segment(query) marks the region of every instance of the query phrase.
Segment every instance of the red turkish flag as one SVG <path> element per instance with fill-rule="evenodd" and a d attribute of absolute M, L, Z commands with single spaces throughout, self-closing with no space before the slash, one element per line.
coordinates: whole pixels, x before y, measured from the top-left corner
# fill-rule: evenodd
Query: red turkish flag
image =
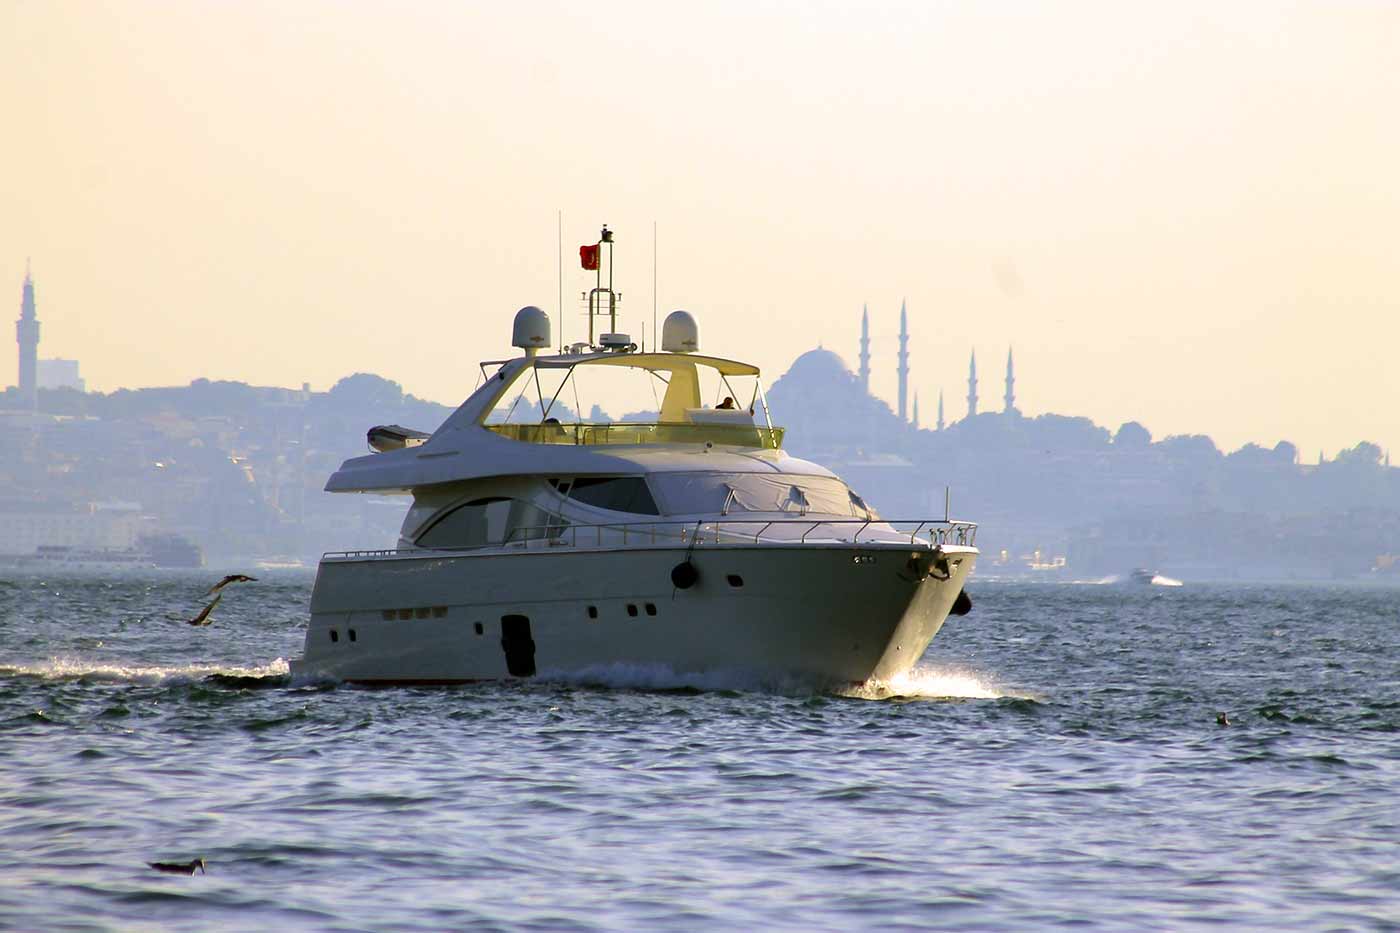
<path fill-rule="evenodd" d="M 591 271 L 595 271 L 599 269 L 600 252 L 600 246 L 596 244 L 580 246 L 579 251 L 582 268 Z"/>

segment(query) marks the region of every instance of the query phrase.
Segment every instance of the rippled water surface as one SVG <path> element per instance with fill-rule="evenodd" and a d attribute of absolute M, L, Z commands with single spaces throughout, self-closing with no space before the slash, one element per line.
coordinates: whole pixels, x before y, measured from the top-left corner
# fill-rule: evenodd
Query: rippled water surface
<path fill-rule="evenodd" d="M 655 670 L 609 670 L 582 681 L 380 690 L 292 683 L 284 660 L 300 653 L 311 576 L 274 575 L 228 590 L 208 629 L 184 626 L 211 574 L 152 575 L 142 578 L 0 577 L 0 927 L 19 929 L 690 929 L 1021 928 L 1089 923 L 1120 928 L 1242 927 L 1391 929 L 1400 924 L 1400 591 L 1351 587 L 973 585 L 974 613 L 949 622 L 911 678 L 842 697 L 715 676 L 691 684 Z M 145 862 L 206 858 L 207 875 L 158 875 Z"/>

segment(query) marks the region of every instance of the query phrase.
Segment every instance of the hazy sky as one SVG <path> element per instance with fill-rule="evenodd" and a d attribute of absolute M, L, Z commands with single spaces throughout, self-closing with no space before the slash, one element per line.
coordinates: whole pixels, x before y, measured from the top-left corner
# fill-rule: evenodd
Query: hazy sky
<path fill-rule="evenodd" d="M 950 417 L 963 415 L 968 351 L 978 349 L 983 406 L 999 404 L 1006 347 L 1015 345 L 1021 409 L 1086 415 L 1107 426 L 1139 418 L 1157 435 L 1205 431 L 1226 448 L 1292 439 L 1309 460 L 1365 438 L 1400 451 L 1400 5 L 1373 3 L 738 3 L 194 2 L 4 0 L 0 10 L 0 295 L 10 294 L 0 385 L 15 382 L 13 330 L 26 257 L 32 257 L 43 325 L 42 357 L 77 357 L 92 388 L 182 384 L 198 376 L 323 389 L 351 371 L 377 371 L 418 395 L 454 404 L 473 387 L 476 359 L 506 354 L 515 308 L 557 305 L 556 210 L 564 216 L 566 336 L 580 337 L 578 248 L 606 221 L 617 231 L 625 330 L 651 329 L 652 221 L 659 223 L 659 305 L 695 312 L 706 350 L 759 363 L 771 381 L 818 341 L 855 363 L 861 303 L 871 306 L 876 391 L 893 400 L 899 300 L 909 301 L 912 378 L 926 424 L 944 388 Z"/>

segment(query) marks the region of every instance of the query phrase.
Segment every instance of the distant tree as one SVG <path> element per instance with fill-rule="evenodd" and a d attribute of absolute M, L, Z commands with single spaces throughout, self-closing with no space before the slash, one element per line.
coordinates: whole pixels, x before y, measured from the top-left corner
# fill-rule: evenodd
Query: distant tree
<path fill-rule="evenodd" d="M 1122 424 L 1114 436 L 1113 442 L 1115 447 L 1120 447 L 1126 449 L 1143 449 L 1150 445 L 1152 440 L 1150 432 L 1140 423 L 1135 420 Z"/>
<path fill-rule="evenodd" d="M 87 414 L 89 409 L 89 400 L 86 394 L 69 387 L 50 389 L 38 389 L 38 410 L 49 414 L 78 416 Z"/>
<path fill-rule="evenodd" d="M 178 388 L 137 390 L 144 393 L 152 393 L 152 399 L 159 397 L 160 403 L 184 415 L 192 417 L 249 413 L 256 410 L 261 404 L 261 394 L 265 391 L 237 381 L 213 381 L 202 378 L 192 381 L 187 389 Z"/>
<path fill-rule="evenodd" d="M 1338 455 L 1335 462 L 1352 466 L 1376 466 L 1380 464 L 1383 456 L 1383 451 L 1379 446 L 1371 442 L 1363 441 L 1350 449 L 1341 451 Z"/>
<path fill-rule="evenodd" d="M 1052 414 L 1043 414 L 1029 421 L 1028 432 L 1032 445 L 1043 449 L 1059 451 L 1081 450 L 1086 451 L 1102 449 L 1109 445 L 1111 437 L 1107 429 L 1097 426 L 1088 417 L 1075 417 Z"/>
<path fill-rule="evenodd" d="M 379 409 L 399 406 L 403 399 L 402 387 L 398 383 L 373 374 L 365 373 L 357 373 L 340 379 L 328 393 L 328 399 L 337 408 L 349 407 Z"/>
<path fill-rule="evenodd" d="M 1273 452 L 1251 441 L 1226 456 L 1226 460 L 1233 465 L 1260 466 L 1272 465 L 1276 461 Z"/>
<path fill-rule="evenodd" d="M 1185 462 L 1202 462 L 1218 460 L 1222 456 L 1211 438 L 1205 435 L 1172 435 L 1157 443 L 1157 448 L 1170 459 Z"/>
<path fill-rule="evenodd" d="M 1273 453 L 1277 461 L 1284 464 L 1293 464 L 1297 463 L 1299 454 L 1298 449 L 1295 445 L 1290 442 L 1281 440 L 1277 443 L 1273 449 Z"/>

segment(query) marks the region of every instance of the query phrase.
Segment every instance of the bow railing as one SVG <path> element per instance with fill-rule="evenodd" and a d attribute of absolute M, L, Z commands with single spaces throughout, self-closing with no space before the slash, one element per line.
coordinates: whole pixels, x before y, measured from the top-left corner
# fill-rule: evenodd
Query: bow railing
<path fill-rule="evenodd" d="M 724 518 L 686 521 L 645 521 L 620 523 L 580 524 L 557 521 L 544 525 L 515 527 L 500 541 L 462 547 L 382 549 L 328 552 L 325 559 L 362 559 L 437 556 L 460 553 L 499 552 L 561 548 L 604 550 L 626 548 L 841 544 L 850 545 L 892 545 L 929 549 L 954 546 L 975 547 L 977 524 L 966 521 L 805 518 L 756 519 Z"/>

